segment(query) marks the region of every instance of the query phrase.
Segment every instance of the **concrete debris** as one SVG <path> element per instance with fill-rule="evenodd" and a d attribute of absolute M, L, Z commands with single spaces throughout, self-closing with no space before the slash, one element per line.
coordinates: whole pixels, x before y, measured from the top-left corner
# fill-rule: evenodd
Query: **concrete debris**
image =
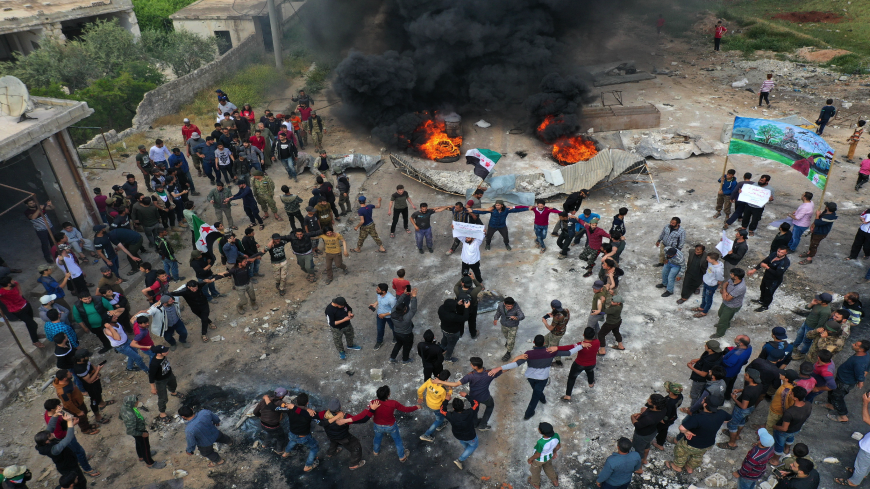
<path fill-rule="evenodd" d="M 226 338 L 220 335 L 217 335 L 210 338 L 210 341 L 222 341 Z"/>
<path fill-rule="evenodd" d="M 258 358 L 261 360 L 263 360 L 267 358 L 267 354 L 263 353 L 265 354 L 263 354 Z"/>
<path fill-rule="evenodd" d="M 704 480 L 705 485 L 708 487 L 726 487 L 728 484 L 728 479 L 720 473 L 715 473 Z"/>
<path fill-rule="evenodd" d="M 863 437 L 865 435 L 863 435 L 859 432 L 855 432 L 851 435 L 852 439 L 860 441 Z"/>
<path fill-rule="evenodd" d="M 823 460 L 824 463 L 833 464 L 838 464 L 841 462 L 835 457 L 828 457 L 824 459 Z"/>
<path fill-rule="evenodd" d="M 176 469 L 178 470 L 173 471 L 173 477 L 177 479 L 179 479 L 187 476 L 188 472 L 184 470 L 180 469 Z"/>
<path fill-rule="evenodd" d="M 743 78 L 742 80 L 735 82 L 731 83 L 732 88 L 742 88 L 746 86 L 749 82 L 748 78 Z"/>
<path fill-rule="evenodd" d="M 678 129 L 675 133 L 665 132 L 667 129 L 638 132 L 624 131 L 621 135 L 625 148 L 644 157 L 650 157 L 660 160 L 675 160 L 686 159 L 694 155 L 710 154 L 726 147 L 723 143 L 706 141 L 702 136 Z"/>
<path fill-rule="evenodd" d="M 376 382 L 380 382 L 383 378 L 382 373 L 382 369 L 371 369 L 370 372 L 370 377 L 372 381 Z"/>
<path fill-rule="evenodd" d="M 488 122 L 482 119 L 475 123 L 476 126 L 483 128 L 487 128 L 491 126 L 492 125 Z"/>

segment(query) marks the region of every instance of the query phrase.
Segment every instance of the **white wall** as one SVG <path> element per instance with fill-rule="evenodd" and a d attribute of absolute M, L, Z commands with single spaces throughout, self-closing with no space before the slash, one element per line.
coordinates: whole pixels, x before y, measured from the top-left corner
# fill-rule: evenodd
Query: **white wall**
<path fill-rule="evenodd" d="M 198 34 L 204 37 L 213 37 L 215 31 L 229 31 L 233 47 L 238 46 L 243 41 L 256 33 L 255 20 L 233 20 L 201 19 L 197 20 L 191 19 L 178 19 L 173 21 L 173 25 L 175 29 L 184 30 Z"/>

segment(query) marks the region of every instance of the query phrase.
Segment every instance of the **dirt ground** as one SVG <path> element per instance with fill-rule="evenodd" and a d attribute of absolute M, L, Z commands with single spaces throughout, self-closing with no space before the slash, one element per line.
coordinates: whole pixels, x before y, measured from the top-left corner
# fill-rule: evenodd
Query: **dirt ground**
<path fill-rule="evenodd" d="M 371 240 L 347 260 L 349 274 L 338 273 L 333 284 L 308 284 L 301 271 L 291 265 L 290 292 L 284 298 L 276 295 L 267 258 L 256 288 L 261 307 L 257 313 L 235 314 L 235 297 L 225 281 L 217 287 L 230 295 L 213 308 L 219 341 L 201 343 L 189 310 L 182 314 L 192 333 L 193 347 L 169 354 L 187 404 L 212 409 L 228 422 L 221 426 L 237 443 L 220 449 L 228 464 L 209 470 L 203 457 L 184 455 L 184 424 L 178 419 L 153 431 L 152 446 L 169 467 L 153 472 L 137 462 L 132 439 L 126 436 L 115 405 L 105 411 L 114 418 L 97 436 L 78 435 L 102 475 L 88 481 L 93 487 L 153 487 L 185 470 L 184 485 L 191 488 L 373 487 L 524 488 L 538 421 L 552 422 L 565 445 L 555 463 L 562 488 L 589 487 L 619 436 L 631 436 L 630 416 L 667 380 L 689 385 L 687 361 L 698 356 L 715 323 L 715 315 L 693 320 L 689 310 L 700 302 L 696 297 L 681 306 L 660 296 L 655 239 L 673 215 L 681 217 L 690 242 L 715 246 L 722 222 L 713 218 L 717 177 L 721 174 L 724 155 L 710 155 L 679 161 L 648 161 L 660 200 L 649 183 L 622 183 L 595 191 L 584 203 L 608 223 L 619 207 L 628 206 L 628 243 L 621 266 L 626 272 L 620 291 L 626 300 L 622 331 L 627 351 L 612 351 L 600 360 L 594 390 L 579 379 L 572 404 L 559 402 L 568 369 L 553 369 L 547 399 L 530 422 L 521 419 L 531 392 L 520 371 L 508 372 L 492 384 L 496 405 L 491 431 L 479 433 L 480 446 L 461 472 L 451 462 L 462 450 L 447 429 L 430 444 L 417 439 L 432 420 L 419 412 L 398 416 L 404 443 L 412 451 L 408 463 L 401 464 L 389 439 L 378 457 L 373 456 L 370 424 L 350 428 L 362 442 L 366 467 L 348 472 L 346 453 L 323 459 L 318 470 L 305 474 L 299 454 L 287 460 L 254 447 L 253 437 L 233 427 L 237 413 L 253 399 L 279 386 L 311 394 L 313 407 L 324 410 L 327 400 L 337 396 L 348 410 L 358 412 L 383 384 L 391 385 L 394 399 L 413 405 L 422 376 L 419 360 L 407 365 L 388 363 L 389 344 L 375 352 L 375 320 L 366 305 L 374 301 L 376 283 L 390 281 L 398 268 L 405 268 L 412 285 L 419 288 L 420 306 L 415 322 L 415 343 L 428 328 L 440 338 L 436 311 L 459 278 L 459 257 L 444 255 L 451 241 L 448 215 L 434 216 L 435 254 L 418 254 L 412 237 L 398 228 L 395 239 L 389 238 L 388 198 L 397 184 L 404 184 L 415 204 L 446 205 L 458 200 L 417 183 L 398 173 L 388 162 L 368 179 L 362 171 L 350 171 L 351 196 L 385 197 L 374 221 L 389 253 L 377 254 Z M 616 39 L 591 62 L 633 50 L 640 69 L 665 68 L 679 73 L 621 87 L 626 105 L 654 104 L 662 113 L 662 128 L 689 129 L 714 141 L 734 115 L 772 118 L 795 114 L 814 120 L 825 98 L 854 102 L 824 133 L 840 155 L 853 122 L 867 114 L 865 79 L 841 82 L 823 70 L 799 93 L 789 86 L 796 73 L 779 71 L 771 110 L 755 110 L 756 95 L 729 86 L 746 75 L 755 88 L 766 69 L 741 67 L 739 53 L 711 53 L 711 47 L 662 38 L 640 27 L 635 36 Z M 560 299 L 573 313 L 566 340 L 579 339 L 594 277 L 583 279 L 575 252 L 569 260 L 557 260 L 553 237 L 544 255 L 535 248 L 530 214 L 509 217 L 512 253 L 497 238 L 480 262 L 490 291 L 517 299 L 528 317 L 521 325 L 515 353 L 531 347 L 531 338 L 546 331 L 538 321 L 552 299 Z M 785 326 L 792 338 L 802 319 L 791 312 L 820 291 L 868 293 L 867 287 L 853 284 L 866 271 L 867 261 L 843 262 L 868 199 L 853 190 L 858 166 L 837 157 L 824 201 L 838 201 L 840 217 L 812 266 L 798 266 L 796 255 L 769 312 L 757 313 L 747 304 L 736 318 L 728 335 L 748 334 L 759 347 L 774 326 Z M 48 460 L 33 451 L 32 436 L 44 427 L 41 405 L 54 391 L 40 391 L 44 378 L 0 414 L 0 464 L 25 463 L 40 480 L 30 487 L 55 487 L 56 475 Z M 841 464 L 819 464 L 823 487 L 832 487 L 832 478 L 843 476 L 858 449 L 850 434 L 868 430 L 860 420 L 859 395 L 849 395 L 850 423 L 833 426 L 819 405 L 797 440 L 809 444 L 813 461 L 836 456 Z M 507 134 L 514 124 L 482 112 L 464 114 L 465 148 L 486 147 L 508 154 L 527 150 L 529 157 L 504 159 L 495 169 L 499 175 L 553 165 L 545 156 L 550 150 L 527 135 Z M 755 264 L 765 256 L 775 230 L 765 225 L 794 211 L 804 190 L 820 194 L 799 174 L 777 163 L 736 156 L 728 164 L 739 172 L 770 173 L 777 200 L 768 206 L 743 266 Z M 705 485 L 705 478 L 717 473 L 727 477 L 726 488 L 736 484 L 730 476 L 755 438 L 745 435 L 737 452 L 710 449 L 700 470 L 689 477 L 663 468 L 673 451 L 653 452 L 645 475 L 635 477 L 635 487 L 673 489 Z M 492 325 L 490 312 L 478 316 L 479 338 L 462 337 L 455 353 L 461 362 L 444 365 L 457 377 L 468 371 L 467 357 L 480 355 L 488 368 L 499 365 L 504 349 L 499 328 Z M 322 310 L 336 296 L 344 296 L 357 314 L 353 322 L 362 352 L 349 352 L 346 362 L 338 359 Z M 119 401 L 133 392 L 141 395 L 156 416 L 156 397 L 149 395 L 144 374 L 124 372 L 122 358 L 112 352 L 96 360 L 108 359 L 106 398 Z M 342 126 L 327 107 L 325 145 L 331 153 L 384 154 L 379 144 L 358 128 Z M 89 175 L 91 186 L 109 187 L 135 168 L 129 157 L 118 171 Z M 315 180 L 307 173 L 295 184 L 278 169 L 269 172 L 278 186 L 288 184 L 294 192 L 307 195 Z M 256 234 L 262 244 L 272 232 L 289 232 L 289 224 L 268 218 L 266 229 Z M 157 128 L 148 135 L 180 144 L 179 129 Z M 338 228 L 353 248 L 357 237 L 352 219 L 343 219 Z M 197 197 L 197 209 L 206 220 L 213 219 L 210 206 Z M 760 279 L 750 278 L 747 300 L 757 298 Z M 328 90 L 316 98 L 316 107 L 337 101 Z M 436 167 L 470 172 L 462 161 Z M 481 117 L 494 124 L 488 130 L 470 125 Z M 195 180 L 203 196 L 211 188 L 205 178 Z M 752 424 L 762 423 L 768 406 L 763 403 Z M 854 339 L 867 338 L 864 324 L 851 332 Z M 144 307 L 143 297 L 131 293 L 134 310 Z M 326 437 L 316 428 L 322 456 Z M 95 351 L 96 339 L 86 337 L 83 343 Z M 175 412 L 180 403 L 171 398 L 168 411 Z M 859 146 L 858 154 L 870 152 L 866 141 Z M 181 274 L 193 276 L 185 262 Z M 380 368 L 383 381 L 371 379 Z M 233 214 L 244 225 L 239 207 Z"/>

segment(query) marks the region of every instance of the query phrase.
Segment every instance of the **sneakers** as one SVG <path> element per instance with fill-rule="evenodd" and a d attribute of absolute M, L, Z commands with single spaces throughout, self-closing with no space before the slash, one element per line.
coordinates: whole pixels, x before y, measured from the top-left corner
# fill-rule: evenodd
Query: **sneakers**
<path fill-rule="evenodd" d="M 487 431 L 491 430 L 491 426 L 489 425 L 485 425 L 481 426 L 478 426 L 477 429 L 479 431 Z"/>
<path fill-rule="evenodd" d="M 506 250 L 511 251 L 512 249 L 510 245 L 509 244 L 505 244 Z"/>
<path fill-rule="evenodd" d="M 420 440 L 428 442 L 434 442 L 434 438 L 431 437 L 424 434 L 419 437 Z"/>
<path fill-rule="evenodd" d="M 170 351 L 175 351 L 177 348 L 177 343 L 169 346 Z"/>
<path fill-rule="evenodd" d="M 360 346 L 355 345 L 353 346 L 347 346 L 347 349 L 354 350 L 354 351 L 358 351 L 362 349 L 362 347 Z"/>
<path fill-rule="evenodd" d="M 389 361 L 389 363 L 393 363 L 393 364 L 397 363 L 397 359 L 393 358 L 390 358 Z"/>
<path fill-rule="evenodd" d="M 753 311 L 758 312 L 763 312 L 768 310 L 768 307 L 766 306 L 760 306 Z"/>
<path fill-rule="evenodd" d="M 251 304 L 251 309 L 255 311 L 256 311 L 260 308 L 259 307 L 256 303 L 252 301 Z"/>
<path fill-rule="evenodd" d="M 662 297 L 668 297 L 672 295 L 673 295 L 673 293 L 669 291 L 665 291 L 661 296 Z"/>
<path fill-rule="evenodd" d="M 458 361 L 459 359 L 456 357 L 451 357 L 451 358 L 444 360 L 450 363 L 454 363 Z"/>
<path fill-rule="evenodd" d="M 191 348 L 191 344 L 187 342 L 180 342 L 181 345 L 185 348 Z"/>
<path fill-rule="evenodd" d="M 341 360 L 346 360 L 346 356 L 345 352 L 339 352 L 340 361 Z"/>
<path fill-rule="evenodd" d="M 382 347 L 383 343 L 381 342 L 377 342 L 374 347 L 375 352 L 376 351 L 380 349 Z"/>
<path fill-rule="evenodd" d="M 485 246 L 485 250 L 490 250 L 491 246 L 490 243 L 486 243 Z"/>
<path fill-rule="evenodd" d="M 429 253 L 434 253 L 434 252 L 433 248 L 429 247 L 428 249 Z"/>
<path fill-rule="evenodd" d="M 445 423 L 442 423 L 438 428 L 437 426 L 436 431 L 442 431 L 447 428 L 447 424 L 448 425 L 445 421 Z"/>
<path fill-rule="evenodd" d="M 425 253 L 424 252 L 422 248 L 418 248 L 418 252 L 421 254 Z"/>
<path fill-rule="evenodd" d="M 410 358 L 406 360 L 402 360 L 403 365 L 404 364 L 413 363 L 413 358 L 408 357 Z"/>
<path fill-rule="evenodd" d="M 147 467 L 147 468 L 152 469 L 161 469 L 166 467 L 166 463 L 164 462 L 154 462 L 152 465 Z"/>
<path fill-rule="evenodd" d="M 509 351 L 505 353 L 502 358 L 502 361 L 507 361 L 511 359 L 511 352 Z"/>
<path fill-rule="evenodd" d="M 452 462 L 461 470 L 463 469 L 463 464 L 457 459 Z"/>

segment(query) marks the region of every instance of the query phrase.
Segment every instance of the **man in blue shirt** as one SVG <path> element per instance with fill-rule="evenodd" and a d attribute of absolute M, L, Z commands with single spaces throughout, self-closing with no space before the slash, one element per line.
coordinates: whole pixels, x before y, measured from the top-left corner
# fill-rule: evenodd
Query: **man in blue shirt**
<path fill-rule="evenodd" d="M 735 347 L 730 348 L 722 358 L 722 364 L 726 369 L 725 378 L 726 387 L 725 400 L 730 399 L 734 384 L 742 369 L 748 362 L 752 355 L 752 348 L 750 345 L 750 338 L 745 335 L 738 335 L 735 339 Z"/>
<path fill-rule="evenodd" d="M 374 309 L 376 314 L 377 337 L 374 349 L 377 350 L 382 346 L 386 323 L 393 330 L 394 328 L 391 316 L 391 312 L 396 304 L 396 297 L 388 291 L 389 287 L 387 283 L 379 283 L 376 289 L 376 303 L 369 304 L 369 307 Z M 393 343 L 397 342 L 394 336 Z"/>
<path fill-rule="evenodd" d="M 835 118 L 837 111 L 833 104 L 833 99 L 827 99 L 826 104 L 821 110 L 819 117 L 816 122 L 818 125 L 817 134 L 821 136 L 823 132 L 830 119 Z"/>
<path fill-rule="evenodd" d="M 844 362 L 836 371 L 836 389 L 828 392 L 828 403 L 824 406 L 837 414 L 827 414 L 828 419 L 844 423 L 848 421 L 848 412 L 844 397 L 854 388 L 863 389 L 865 376 L 870 365 L 870 356 L 868 352 L 870 348 L 870 340 L 861 340 L 852 344 L 852 348 L 855 354 Z"/>
<path fill-rule="evenodd" d="M 189 183 L 192 195 L 196 195 L 194 182 L 190 172 L 189 165 L 185 157 L 182 153 L 180 148 L 172 148 L 172 154 L 168 157 L 169 167 L 174 168 L 179 161 L 181 164 L 179 171 L 185 175 L 188 183 Z"/>
<path fill-rule="evenodd" d="M 363 244 L 367 237 L 371 236 L 379 247 L 378 252 L 383 253 L 387 253 L 382 242 L 377 233 L 372 214 L 373 210 L 380 208 L 382 199 L 379 196 L 377 205 L 366 204 L 366 196 L 359 196 L 358 201 L 361 207 L 357 212 L 360 218 L 359 223 L 353 228 L 360 231 L 358 241 L 358 246 L 350 251 L 359 253 Z"/>
<path fill-rule="evenodd" d="M 212 136 L 208 136 L 203 143 L 197 145 L 194 149 L 195 154 L 201 159 L 203 171 L 213 186 L 215 183 L 215 178 L 213 172 L 214 167 L 216 146 L 214 142 L 214 138 Z"/>
<path fill-rule="evenodd" d="M 633 472 L 642 473 L 642 468 L 641 457 L 639 453 L 632 450 L 632 442 L 628 438 L 622 437 L 617 442 L 617 452 L 612 453 L 606 460 L 596 481 L 596 485 L 602 489 L 626 489 L 630 485 Z"/>
<path fill-rule="evenodd" d="M 233 444 L 233 440 L 216 428 L 220 425 L 220 418 L 209 410 L 203 409 L 194 415 L 193 411 L 190 407 L 184 406 L 179 409 L 178 413 L 183 419 L 186 425 L 185 430 L 187 444 L 186 451 L 188 455 L 193 455 L 195 449 L 199 448 L 200 454 L 210 460 L 208 467 L 214 467 L 226 463 L 214 450 L 213 443 Z"/>
<path fill-rule="evenodd" d="M 723 209 L 726 216 L 731 215 L 731 196 L 733 191 L 737 185 L 736 174 L 736 170 L 732 169 L 729 169 L 726 174 L 719 178 L 720 188 L 717 195 L 716 211 L 717 213 L 712 218 L 717 218 L 721 216 Z"/>
<path fill-rule="evenodd" d="M 250 220 L 250 226 L 254 226 L 255 220 L 260 226 L 260 230 L 264 229 L 263 221 L 259 214 L 259 209 L 256 200 L 252 191 L 245 181 L 238 181 L 238 193 L 231 198 L 225 199 L 224 203 L 234 200 L 242 199 L 243 209 Z"/>

